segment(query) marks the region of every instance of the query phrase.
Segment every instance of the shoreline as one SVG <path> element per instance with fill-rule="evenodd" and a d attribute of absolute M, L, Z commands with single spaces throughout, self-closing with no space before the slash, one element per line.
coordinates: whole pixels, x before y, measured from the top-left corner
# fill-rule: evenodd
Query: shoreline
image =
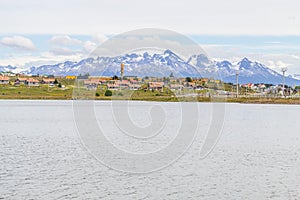
<path fill-rule="evenodd" d="M 292 105 L 300 105 L 300 98 L 295 99 L 289 98 L 234 98 L 209 98 L 203 97 L 196 99 L 198 100 L 194 99 L 183 98 L 182 101 L 178 98 L 174 97 L 166 97 L 162 98 L 134 98 L 129 100 L 129 101 L 156 102 L 188 102 L 209 103 L 229 103 L 250 104 L 271 104 Z M 76 99 L 68 98 L 55 98 L 51 97 L 31 98 L 25 97 L 23 98 L 0 98 L 0 102 L 3 101 L 58 101 L 67 101 L 67 102 L 75 100 Z M 98 97 L 90 100 L 97 101 L 123 101 L 123 100 L 127 101 L 129 99 L 119 98 L 102 97 Z"/>

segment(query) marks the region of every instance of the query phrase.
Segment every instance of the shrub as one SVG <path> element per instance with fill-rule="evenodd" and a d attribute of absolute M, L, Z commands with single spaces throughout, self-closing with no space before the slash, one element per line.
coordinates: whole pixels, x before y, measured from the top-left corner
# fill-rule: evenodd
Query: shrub
<path fill-rule="evenodd" d="M 95 95 L 98 97 L 101 95 L 97 92 Z"/>
<path fill-rule="evenodd" d="M 112 96 L 112 91 L 108 90 L 105 91 L 105 96 Z"/>

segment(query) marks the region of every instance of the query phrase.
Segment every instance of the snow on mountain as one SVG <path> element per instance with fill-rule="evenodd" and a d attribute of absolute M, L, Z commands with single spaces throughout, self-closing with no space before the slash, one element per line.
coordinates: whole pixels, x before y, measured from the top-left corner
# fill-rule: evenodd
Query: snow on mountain
<path fill-rule="evenodd" d="M 17 67 L 16 67 L 9 65 L 7 66 L 0 66 L 0 72 L 12 72 L 17 70 Z"/>
<path fill-rule="evenodd" d="M 294 75 L 289 75 L 290 78 L 294 78 L 295 79 L 300 80 L 300 74 L 292 74 Z"/>
<path fill-rule="evenodd" d="M 162 53 L 157 53 L 151 54 L 147 52 L 141 53 L 133 53 L 112 57 L 103 57 L 89 58 L 76 62 L 67 61 L 63 63 L 59 63 L 54 65 L 43 65 L 38 67 L 34 67 L 22 72 L 28 74 L 51 74 L 64 76 L 67 75 L 76 75 L 88 73 L 95 76 L 107 76 L 120 75 L 120 64 L 125 63 L 125 75 L 140 76 L 140 77 L 151 76 L 155 76 L 159 77 L 168 76 L 172 73 L 176 77 L 203 77 L 220 79 L 226 82 L 231 82 L 235 84 L 237 68 L 239 72 L 239 83 L 261 83 L 282 84 L 282 75 L 275 71 L 260 63 L 251 61 L 249 59 L 245 58 L 235 64 L 225 60 L 220 62 L 210 60 L 205 54 L 193 55 L 188 59 L 184 60 L 170 50 L 166 50 Z M 295 84 L 300 85 L 300 80 L 294 78 L 300 76 L 286 77 L 286 84 L 293 85 Z M 0 68 L 0 71 L 15 70 L 15 67 L 9 66 Z"/>
<path fill-rule="evenodd" d="M 235 82 L 237 70 L 238 70 L 239 76 L 239 82 L 242 83 L 268 83 L 277 84 L 282 82 L 282 76 L 278 73 L 270 69 L 264 65 L 257 62 L 253 62 L 246 58 L 244 58 L 239 62 L 235 64 L 230 66 L 231 62 L 227 64 L 228 68 L 226 68 L 228 73 L 224 75 L 225 71 L 226 70 L 220 70 L 222 74 L 221 77 L 225 77 L 222 79 L 227 82 Z"/>
<path fill-rule="evenodd" d="M 115 57 L 107 57 L 89 58 L 82 60 L 79 62 L 69 62 L 61 63 L 54 65 L 44 65 L 36 68 L 32 68 L 24 73 L 31 74 L 44 74 L 67 75 L 75 75 L 88 73 L 92 75 L 98 75 L 107 76 L 120 75 L 120 67 L 121 63 L 125 63 L 125 75 L 148 76 L 156 76 L 160 77 L 164 76 L 168 76 L 172 73 L 176 76 L 199 76 L 198 72 L 194 66 L 190 65 L 170 50 L 167 50 L 161 54 L 155 54 L 151 55 L 146 52 L 143 54 L 137 54 L 133 53 Z"/>
<path fill-rule="evenodd" d="M 216 62 L 210 61 L 208 63 L 207 59 L 202 56 L 201 55 L 202 59 L 197 59 L 195 66 L 199 67 L 201 72 L 201 76 L 208 77 L 218 78 L 226 82 L 236 83 L 236 75 L 238 70 L 239 84 L 254 83 L 261 83 L 278 84 L 282 84 L 282 75 L 279 73 L 258 62 L 253 62 L 246 58 L 243 58 L 240 62 L 234 63 L 227 61 Z M 300 80 L 295 79 L 291 77 L 285 77 L 285 83 L 289 85 L 295 85 L 293 84 L 300 85 Z"/>

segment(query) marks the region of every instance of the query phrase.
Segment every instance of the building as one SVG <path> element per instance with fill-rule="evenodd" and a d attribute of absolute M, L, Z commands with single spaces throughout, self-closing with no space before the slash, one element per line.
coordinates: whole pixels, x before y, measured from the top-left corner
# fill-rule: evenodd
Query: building
<path fill-rule="evenodd" d="M 27 78 L 25 77 L 18 77 L 15 81 L 14 85 L 26 84 Z"/>
<path fill-rule="evenodd" d="M 170 89 L 173 90 L 181 90 L 185 87 L 183 85 L 179 84 L 170 84 Z"/>
<path fill-rule="evenodd" d="M 54 78 L 45 78 L 42 80 L 42 84 L 54 84 L 55 80 Z"/>
<path fill-rule="evenodd" d="M 141 83 L 140 85 L 138 81 L 134 79 L 130 79 L 129 89 L 132 90 L 139 90 L 141 87 Z"/>
<path fill-rule="evenodd" d="M 84 85 L 88 88 L 95 88 L 100 84 L 99 79 L 90 79 L 88 80 L 84 80 Z"/>
<path fill-rule="evenodd" d="M 68 80 L 75 80 L 76 78 L 76 76 L 66 76 L 65 78 Z"/>
<path fill-rule="evenodd" d="M 0 76 L 0 84 L 9 84 L 9 77 L 7 76 Z"/>
<path fill-rule="evenodd" d="M 208 83 L 209 79 L 207 78 L 201 78 L 199 81 L 201 85 L 206 85 Z"/>
<path fill-rule="evenodd" d="M 192 82 L 186 82 L 185 81 L 184 86 L 189 89 L 194 89 L 196 87 L 196 83 Z"/>
<path fill-rule="evenodd" d="M 164 83 L 165 82 L 148 82 L 148 89 L 151 90 L 158 90 L 163 91 Z"/>
<path fill-rule="evenodd" d="M 119 85 L 120 88 L 125 89 L 129 89 L 130 83 L 128 80 L 122 80 L 120 81 L 116 81 L 116 84 Z"/>
<path fill-rule="evenodd" d="M 107 90 L 118 90 L 119 89 L 119 85 L 115 83 L 108 83 L 107 86 Z"/>
<path fill-rule="evenodd" d="M 29 86 L 39 86 L 39 81 L 36 79 L 32 78 L 28 78 L 25 83 L 26 84 Z"/>

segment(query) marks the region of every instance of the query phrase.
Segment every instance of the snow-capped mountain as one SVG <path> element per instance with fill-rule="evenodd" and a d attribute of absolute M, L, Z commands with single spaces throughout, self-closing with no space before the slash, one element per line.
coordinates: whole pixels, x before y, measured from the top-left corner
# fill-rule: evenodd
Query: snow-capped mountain
<path fill-rule="evenodd" d="M 269 82 L 274 83 L 280 83 L 282 79 L 282 75 L 276 72 L 257 62 L 253 62 L 249 60 L 246 57 L 239 62 L 237 64 L 234 68 L 235 70 L 232 71 L 229 76 L 226 76 L 227 81 L 231 82 L 235 80 L 236 73 L 238 68 L 239 77 L 239 81 L 242 83 L 252 82 L 253 83 L 260 83 L 258 82 L 267 83 Z"/>
<path fill-rule="evenodd" d="M 221 79 L 225 82 L 229 82 L 234 83 L 236 82 L 236 73 L 238 72 L 239 83 L 243 84 L 248 83 L 261 83 L 278 84 L 282 84 L 282 74 L 279 73 L 269 68 L 262 64 L 257 62 L 253 62 L 246 58 L 242 59 L 241 61 L 236 63 L 232 63 L 228 61 L 214 62 L 213 61 L 207 62 L 207 58 L 203 59 L 197 59 L 198 62 L 194 65 L 202 69 L 203 76 L 208 77 L 212 77 Z M 289 85 L 295 85 L 293 84 L 300 85 L 300 80 L 287 76 L 289 77 L 285 77 L 285 83 Z M 218 74 L 218 77 L 215 75 Z"/>
<path fill-rule="evenodd" d="M 289 77 L 295 79 L 300 80 L 300 74 L 292 74 L 294 75 L 289 75 Z"/>
<path fill-rule="evenodd" d="M 17 70 L 17 67 L 9 65 L 7 66 L 0 66 L 0 72 L 13 72 Z"/>
<path fill-rule="evenodd" d="M 54 65 L 45 65 L 38 67 L 33 67 L 24 73 L 33 74 L 44 74 L 67 75 L 75 75 L 88 73 L 92 75 L 103 76 L 107 76 L 120 75 L 120 67 L 121 63 L 125 63 L 125 75 L 132 75 L 144 77 L 145 76 L 155 76 L 159 77 L 168 76 L 172 73 L 176 76 L 198 76 L 200 75 L 196 68 L 189 64 L 174 53 L 169 50 L 167 50 L 160 54 L 150 54 L 146 52 L 142 54 L 138 54 L 134 53 L 115 57 L 106 57 L 90 58 L 82 60 L 79 62 L 69 62 L 61 63 Z"/>
<path fill-rule="evenodd" d="M 167 50 L 162 53 L 149 54 L 148 52 L 127 54 L 114 57 L 101 57 L 84 59 L 78 62 L 72 62 L 68 61 L 63 63 L 59 63 L 54 65 L 44 65 L 37 67 L 33 67 L 23 72 L 29 74 L 50 74 L 66 76 L 67 75 L 76 75 L 88 73 L 95 76 L 107 76 L 120 75 L 120 67 L 121 63 L 125 63 L 125 75 L 138 76 L 143 77 L 147 76 L 168 77 L 171 73 L 176 77 L 204 77 L 220 79 L 226 82 L 235 82 L 237 68 L 239 72 L 239 83 L 261 83 L 282 84 L 282 75 L 260 63 L 251 61 L 246 58 L 242 59 L 240 62 L 234 63 L 227 61 L 219 61 L 219 62 L 211 60 L 204 54 L 197 55 L 193 55 L 186 60 L 183 59 L 170 50 Z M 295 79 L 292 77 L 286 77 L 286 84 L 293 85 L 295 84 L 300 85 L 300 80 Z"/>

